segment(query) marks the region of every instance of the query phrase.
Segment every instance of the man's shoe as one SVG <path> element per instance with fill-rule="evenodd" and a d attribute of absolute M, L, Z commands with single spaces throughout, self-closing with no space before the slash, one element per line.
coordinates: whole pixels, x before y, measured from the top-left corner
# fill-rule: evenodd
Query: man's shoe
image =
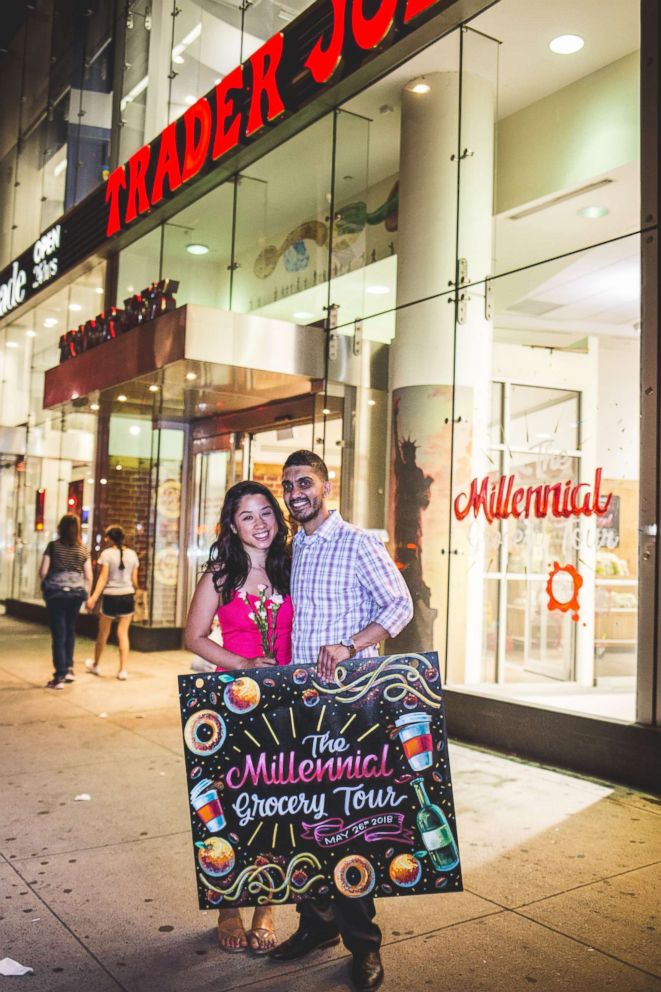
<path fill-rule="evenodd" d="M 339 943 L 340 939 L 338 934 L 323 934 L 313 933 L 299 929 L 288 939 L 268 952 L 269 958 L 276 961 L 285 962 L 301 958 L 315 950 L 333 946 Z"/>
<path fill-rule="evenodd" d="M 75 681 L 75 675 L 73 667 L 68 668 L 64 677 L 64 681 L 67 683 L 71 683 Z"/>
<path fill-rule="evenodd" d="M 366 953 L 358 953 L 354 954 L 352 969 L 352 979 L 356 992 L 372 992 L 380 987 L 384 979 L 384 973 L 379 951 L 371 951 Z"/>

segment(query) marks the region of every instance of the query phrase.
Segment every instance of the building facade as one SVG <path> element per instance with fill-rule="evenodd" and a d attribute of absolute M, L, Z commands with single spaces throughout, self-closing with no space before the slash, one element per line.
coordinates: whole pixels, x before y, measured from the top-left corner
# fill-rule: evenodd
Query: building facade
<path fill-rule="evenodd" d="M 658 12 L 652 0 L 541 4 L 520 0 L 334 0 L 240 3 L 229 0 L 146 0 L 111 4 L 40 0 L 0 56 L 3 111 L 0 129 L 0 358 L 0 543 L 3 559 L 0 593 L 14 613 L 34 613 L 40 603 L 37 564 L 62 512 L 74 509 L 94 553 L 108 524 L 121 522 L 141 561 L 136 640 L 168 647 L 178 644 L 192 590 L 212 539 L 223 495 L 230 482 L 252 476 L 279 490 L 279 468 L 291 449 L 311 446 L 328 460 L 334 503 L 352 521 L 382 534 L 414 597 L 415 620 L 388 650 L 438 650 L 448 691 L 449 731 L 467 739 L 651 788 L 650 756 L 659 745 L 660 592 L 656 536 L 659 506 L 658 294 Z"/>

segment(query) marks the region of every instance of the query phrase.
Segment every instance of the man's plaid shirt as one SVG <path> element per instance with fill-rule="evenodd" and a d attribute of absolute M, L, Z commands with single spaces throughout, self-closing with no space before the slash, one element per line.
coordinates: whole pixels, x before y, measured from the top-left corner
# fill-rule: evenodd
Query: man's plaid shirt
<path fill-rule="evenodd" d="M 412 601 L 404 580 L 379 539 L 344 521 L 339 512 L 333 510 L 322 525 L 308 537 L 301 528 L 294 538 L 291 589 L 294 611 L 292 662 L 302 664 L 316 664 L 320 646 L 336 644 L 355 635 L 371 622 L 379 623 L 393 638 L 409 623 L 413 615 Z M 374 656 L 379 653 L 374 645 L 358 653 L 358 657 Z"/>

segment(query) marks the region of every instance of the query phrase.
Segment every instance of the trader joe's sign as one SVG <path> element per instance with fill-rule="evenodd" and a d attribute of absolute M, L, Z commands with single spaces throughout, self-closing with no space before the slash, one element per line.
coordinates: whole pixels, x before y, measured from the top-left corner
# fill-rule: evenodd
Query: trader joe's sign
<path fill-rule="evenodd" d="M 179 685 L 189 795 L 200 908 L 290 903 L 335 891 L 349 897 L 406 895 L 462 890 L 438 658 L 434 653 L 354 660 L 339 667 L 333 683 L 321 681 L 313 668 L 291 666 L 238 672 L 180 676 Z"/>

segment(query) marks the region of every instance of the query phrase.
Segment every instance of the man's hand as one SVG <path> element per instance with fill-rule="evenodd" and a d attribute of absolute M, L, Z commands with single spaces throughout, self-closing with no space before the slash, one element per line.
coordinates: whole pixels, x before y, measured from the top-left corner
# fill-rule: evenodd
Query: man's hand
<path fill-rule="evenodd" d="M 351 653 L 348 647 L 341 644 L 321 646 L 317 661 L 317 673 L 320 678 L 329 682 L 333 680 L 335 671 L 338 665 L 347 660 L 351 657 Z"/>

